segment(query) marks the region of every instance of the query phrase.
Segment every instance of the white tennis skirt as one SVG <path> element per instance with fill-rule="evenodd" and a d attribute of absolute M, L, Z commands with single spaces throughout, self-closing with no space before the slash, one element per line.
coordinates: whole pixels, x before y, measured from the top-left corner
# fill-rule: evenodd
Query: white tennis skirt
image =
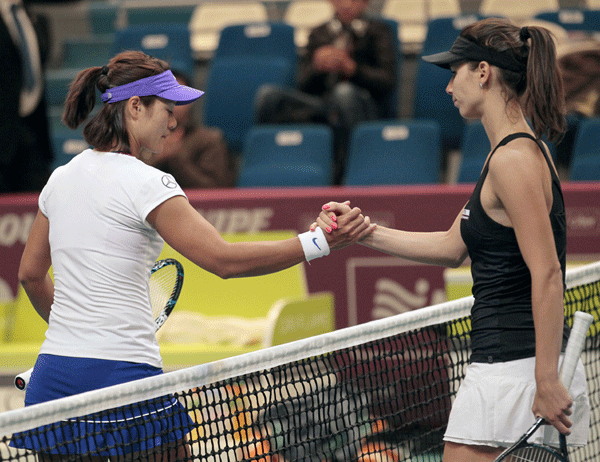
<path fill-rule="evenodd" d="M 535 357 L 518 360 L 498 363 L 472 363 L 467 368 L 466 376 L 461 384 L 452 407 L 444 440 L 462 444 L 507 447 L 517 441 L 536 421 L 532 408 L 536 389 L 534 373 L 535 367 Z M 588 438 L 590 410 L 583 364 L 579 361 L 569 393 L 573 401 L 571 434 L 567 436 L 567 445 L 581 446 L 586 444 Z M 542 443 L 558 446 L 558 432 L 552 425 L 544 425 L 530 438 L 530 442 Z"/>

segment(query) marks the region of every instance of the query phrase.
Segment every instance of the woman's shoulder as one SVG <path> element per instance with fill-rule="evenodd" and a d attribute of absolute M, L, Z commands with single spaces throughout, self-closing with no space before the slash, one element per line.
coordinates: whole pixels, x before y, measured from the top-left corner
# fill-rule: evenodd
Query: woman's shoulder
<path fill-rule="evenodd" d="M 504 176 L 509 180 L 513 180 L 522 179 L 522 176 L 534 176 L 540 173 L 545 161 L 543 154 L 535 139 L 523 136 L 515 138 L 509 142 L 497 148 L 489 160 L 489 175 L 493 176 Z"/>

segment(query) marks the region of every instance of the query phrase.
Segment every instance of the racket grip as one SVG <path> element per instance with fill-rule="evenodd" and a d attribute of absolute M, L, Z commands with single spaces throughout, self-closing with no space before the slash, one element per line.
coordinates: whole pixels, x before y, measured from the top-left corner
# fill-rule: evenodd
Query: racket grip
<path fill-rule="evenodd" d="M 32 373 L 33 372 L 33 368 L 29 369 L 29 370 L 19 374 L 15 377 L 14 383 L 16 388 L 23 391 L 26 390 L 28 384 Z"/>
<path fill-rule="evenodd" d="M 561 381 L 567 390 L 569 389 L 573 378 L 578 361 L 582 353 L 588 330 L 594 319 L 592 315 L 588 313 L 577 311 L 574 315 L 574 319 L 560 371 L 560 377 Z"/>

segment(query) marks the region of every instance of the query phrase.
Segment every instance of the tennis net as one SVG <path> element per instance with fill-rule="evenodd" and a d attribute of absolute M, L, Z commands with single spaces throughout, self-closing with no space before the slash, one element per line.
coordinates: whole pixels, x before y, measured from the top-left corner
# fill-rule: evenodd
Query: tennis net
<path fill-rule="evenodd" d="M 287 461 L 368 462 L 441 461 L 443 434 L 453 399 L 464 374 L 469 355 L 469 313 L 472 296 L 317 336 L 222 360 L 0 414 L 0 460 L 18 462 L 35 459 L 35 452 L 22 447 L 36 448 L 42 454 L 55 454 L 53 460 L 114 460 L 173 461 L 177 460 L 282 462 Z M 600 262 L 568 271 L 565 311 L 569 321 L 576 310 L 592 313 L 595 319 L 589 332 L 582 358 L 586 368 L 592 415 L 589 444 L 571 452 L 571 461 L 597 461 L 600 453 L 600 266 Z"/>

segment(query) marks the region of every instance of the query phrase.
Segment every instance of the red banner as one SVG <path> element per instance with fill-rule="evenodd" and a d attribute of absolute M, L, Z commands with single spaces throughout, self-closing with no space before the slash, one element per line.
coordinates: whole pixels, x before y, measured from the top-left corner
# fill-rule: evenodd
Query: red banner
<path fill-rule="evenodd" d="M 269 230 L 285 230 L 306 231 L 319 212 L 321 205 L 331 200 L 350 200 L 352 205 L 357 206 L 376 223 L 395 228 L 418 231 L 437 231 L 449 228 L 471 193 L 473 185 L 424 185 L 418 186 L 343 188 L 197 190 L 186 191 L 192 204 L 222 233 L 252 233 Z M 334 291 L 336 307 L 336 327 L 341 328 L 402 311 L 415 309 L 443 301 L 445 294 L 443 268 L 421 265 L 394 258 L 359 245 L 332 252 L 329 257 L 313 261 L 305 266 L 309 292 Z M 2 257 L 0 268 L 0 300 L 11 299 L 16 294 L 18 265 L 31 224 L 37 211 L 37 195 L 0 195 L 0 250 Z M 563 189 L 567 209 L 568 231 L 568 261 L 591 261 L 600 259 L 600 183 L 565 183 Z"/>

